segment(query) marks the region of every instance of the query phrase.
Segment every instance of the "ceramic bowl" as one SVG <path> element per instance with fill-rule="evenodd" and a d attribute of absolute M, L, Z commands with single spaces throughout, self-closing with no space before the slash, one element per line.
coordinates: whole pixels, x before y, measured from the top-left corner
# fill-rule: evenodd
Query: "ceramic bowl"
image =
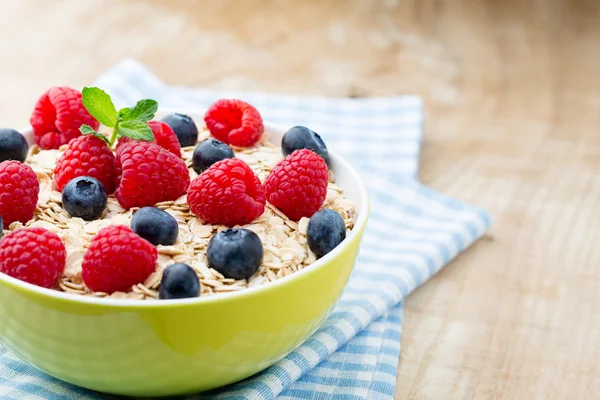
<path fill-rule="evenodd" d="M 331 150 L 332 169 L 346 196 L 358 205 L 358 218 L 352 231 L 336 249 L 305 269 L 266 285 L 211 297 L 170 301 L 133 301 L 99 299 L 79 296 L 37 287 L 0 273 L 0 342 L 25 361 L 54 377 L 79 386 L 106 393 L 135 396 L 165 396 L 205 391 L 244 379 L 276 363 L 304 342 L 319 326 L 329 314 L 343 291 L 354 265 L 369 212 L 367 191 L 358 174 L 348 162 Z M 265 129 L 273 142 L 279 145 L 285 129 L 266 122 Z M 21 132 L 32 142 L 32 131 L 27 129 Z M 197 121 L 202 121 L 202 115 L 189 113 Z"/>

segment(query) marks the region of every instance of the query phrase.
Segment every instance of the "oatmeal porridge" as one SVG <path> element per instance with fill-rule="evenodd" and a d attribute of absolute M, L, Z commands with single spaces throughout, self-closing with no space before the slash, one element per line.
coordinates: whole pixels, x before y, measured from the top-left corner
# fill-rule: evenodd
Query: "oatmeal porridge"
<path fill-rule="evenodd" d="M 158 246 L 159 253 L 156 271 L 149 276 L 146 281 L 135 286 L 127 293 L 115 292 L 110 297 L 128 299 L 157 299 L 162 272 L 168 265 L 178 262 L 186 263 L 194 269 L 202 284 L 202 296 L 241 290 L 248 287 L 258 286 L 291 274 L 315 262 L 316 258 L 307 245 L 306 231 L 309 218 L 304 217 L 297 222 L 292 221 L 274 207 L 267 203 L 264 214 L 252 223 L 244 226 L 258 234 L 264 246 L 264 258 L 259 270 L 251 279 L 235 280 L 224 276 L 207 265 L 206 250 L 209 241 L 214 233 L 228 228 L 224 226 L 203 224 L 198 218 L 191 214 L 185 195 L 176 200 L 159 203 L 155 206 L 174 216 L 179 225 L 179 234 L 176 244 L 168 246 Z M 33 145 L 25 162 L 37 173 L 40 184 L 40 195 L 34 218 L 26 226 L 41 227 L 57 234 L 64 241 L 67 251 L 67 260 L 64 274 L 59 283 L 59 289 L 65 292 L 87 296 L 106 297 L 106 293 L 90 291 L 83 282 L 81 275 L 81 266 L 86 249 L 94 236 L 101 228 L 114 224 L 130 225 L 131 219 L 137 208 L 126 210 L 122 208 L 113 196 L 109 196 L 107 208 L 101 219 L 87 222 L 80 218 L 73 218 L 62 208 L 60 192 L 53 190 L 52 176 L 57 161 L 67 145 L 55 150 L 43 150 Z M 257 145 L 251 148 L 234 148 L 235 155 L 248 163 L 262 182 L 271 170 L 283 157 L 280 148 L 271 143 L 265 133 Z M 331 172 L 324 208 L 330 208 L 338 212 L 344 219 L 348 232 L 353 228 L 356 216 L 356 206 L 343 196 L 342 189 L 335 184 L 334 177 Z M 188 166 L 192 180 L 198 175 L 191 166 L 194 147 L 182 147 L 182 156 Z M 210 137 L 209 130 L 203 129 L 199 132 L 199 143 Z M 8 229 L 12 231 L 25 226 L 19 222 L 14 222 Z"/>
<path fill-rule="evenodd" d="M 219 100 L 206 112 L 204 125 L 196 125 L 189 117 L 176 114 L 170 128 L 166 122 L 151 121 L 158 104 L 152 100 L 142 100 L 131 109 L 121 109 L 115 117 L 97 116 L 94 112 L 103 107 L 114 110 L 100 102 L 90 107 L 88 102 L 110 97 L 97 88 L 86 104 L 86 87 L 79 113 L 91 110 L 79 128 L 83 136 L 72 130 L 46 131 L 57 128 L 42 119 L 55 117 L 36 107 L 32 121 L 36 144 L 23 151 L 24 162 L 6 161 L 0 164 L 0 170 L 11 168 L 11 179 L 17 179 L 19 174 L 28 179 L 27 200 L 34 199 L 29 210 L 18 210 L 18 193 L 10 193 L 8 206 L 0 201 L 0 213 L 4 213 L 4 234 L 0 244 L 0 253 L 11 256 L 0 261 L 0 271 L 29 282 L 75 295 L 137 300 L 211 296 L 266 284 L 306 268 L 343 241 L 355 224 L 357 211 L 355 204 L 345 197 L 328 165 L 329 161 L 325 145 L 317 134 L 304 127 L 294 127 L 285 133 L 281 147 L 272 143 L 263 128 L 262 118 L 256 109 L 238 100 Z M 109 271 L 120 258 L 104 257 L 100 238 L 107 235 L 108 226 L 122 233 L 121 244 L 125 247 L 138 240 L 144 244 L 126 251 L 147 253 L 145 273 L 135 272 L 137 260 Z M 174 237 L 170 244 L 147 243 L 152 241 L 135 230 L 131 219 L 144 206 L 172 221 Z M 236 240 L 254 240 L 260 249 L 249 253 L 240 245 L 231 257 L 218 257 L 237 268 L 255 253 L 255 265 L 244 273 L 226 273 L 211 261 L 211 241 L 218 237 L 221 242 L 213 251 L 228 252 L 224 234 L 231 231 L 244 233 Z M 196 283 L 196 294 L 163 298 L 164 281 L 174 263 L 179 266 L 171 290 L 181 290 L 180 276 L 191 276 Z M 56 266 L 52 272 L 38 260 L 25 259 L 13 247 L 24 240 L 43 240 L 51 244 L 40 257 Z M 195 153 L 207 139 L 217 142 L 232 155 L 210 161 L 198 174 Z M 119 274 L 138 276 L 124 286 L 127 290 L 92 290 L 100 280 L 120 279 Z M 86 278 L 86 260 L 94 258 L 90 263 L 96 284 Z M 14 191 L 15 183 L 0 181 L 0 190 Z M 95 196 L 100 208 L 82 199 L 86 196 Z M 81 93 L 74 91 L 67 94 L 80 103 Z M 17 238 L 19 231 L 27 233 L 29 239 Z M 117 243 L 107 238 L 104 247 Z M 48 284 L 34 280 L 41 275 Z M 100 127 L 99 120 L 113 128 Z M 19 266 L 28 263 L 27 268 L 18 271 Z M 149 201 L 152 196 L 163 201 Z"/>

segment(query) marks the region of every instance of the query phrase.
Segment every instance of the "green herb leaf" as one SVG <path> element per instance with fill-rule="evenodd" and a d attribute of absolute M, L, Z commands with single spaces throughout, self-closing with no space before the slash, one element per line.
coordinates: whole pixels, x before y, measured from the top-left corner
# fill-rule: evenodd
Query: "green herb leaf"
<path fill-rule="evenodd" d="M 155 100 L 149 99 L 145 99 L 138 101 L 136 105 L 132 108 L 129 111 L 123 118 L 123 121 L 136 120 L 141 120 L 145 122 L 151 120 L 154 116 L 158 108 L 158 104 Z"/>
<path fill-rule="evenodd" d="M 109 142 L 108 138 L 104 135 L 100 133 L 95 131 L 93 128 L 88 125 L 84 124 L 83 123 L 79 129 L 82 134 L 89 134 L 95 136 L 99 138 L 108 144 L 109 144 Z"/>
<path fill-rule="evenodd" d="M 85 135 L 86 134 L 92 134 L 96 133 L 94 129 L 90 126 L 85 124 L 82 124 L 79 129 L 80 132 Z"/>
<path fill-rule="evenodd" d="M 127 119 L 127 115 L 129 114 L 130 110 L 130 108 L 126 107 L 128 108 L 123 108 L 118 111 L 117 119 L 119 120 L 123 120 Z"/>
<path fill-rule="evenodd" d="M 127 120 L 120 123 L 117 128 L 117 135 L 120 137 L 128 137 L 133 139 L 150 141 L 154 141 L 154 136 L 151 129 L 146 122 L 138 119 L 132 120 Z"/>
<path fill-rule="evenodd" d="M 85 87 L 82 91 L 82 101 L 84 106 L 91 115 L 102 124 L 109 127 L 114 127 L 116 120 L 116 109 L 109 95 L 101 89 L 96 87 Z"/>

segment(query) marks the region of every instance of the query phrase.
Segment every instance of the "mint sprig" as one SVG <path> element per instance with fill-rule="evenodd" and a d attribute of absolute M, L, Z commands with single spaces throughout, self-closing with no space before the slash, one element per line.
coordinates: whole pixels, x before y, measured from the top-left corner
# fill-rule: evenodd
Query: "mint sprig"
<path fill-rule="evenodd" d="M 158 107 L 158 103 L 154 100 L 148 99 L 144 99 L 137 102 L 137 103 L 133 108 L 129 109 L 123 109 L 119 111 L 124 111 L 124 120 L 139 120 L 148 121 L 152 119 L 157 111 Z"/>
<path fill-rule="evenodd" d="M 113 133 L 109 139 L 97 132 L 87 125 L 82 125 L 80 131 L 84 134 L 92 134 L 96 136 L 101 137 L 112 147 L 117 138 L 124 137 L 140 140 L 153 141 L 154 136 L 147 122 L 153 118 L 158 108 L 158 104 L 155 100 L 149 99 L 144 99 L 139 101 L 131 108 L 123 108 L 117 111 L 109 95 L 101 89 L 96 87 L 85 87 L 82 91 L 82 101 L 84 106 L 93 117 L 105 126 L 113 128 Z"/>
<path fill-rule="evenodd" d="M 108 144 L 110 145 L 109 140 L 106 136 L 100 133 L 95 131 L 91 126 L 84 124 L 82 124 L 79 129 L 82 134 L 90 134 L 99 138 L 104 141 Z"/>
<path fill-rule="evenodd" d="M 119 110 L 117 115 L 117 119 L 122 119 L 130 112 L 130 108 L 123 108 Z"/>
<path fill-rule="evenodd" d="M 82 91 L 82 101 L 84 106 L 91 115 L 102 124 L 109 127 L 114 127 L 117 120 L 116 115 L 117 113 L 114 105 L 109 95 L 101 89 L 94 87 L 85 87 Z"/>
<path fill-rule="evenodd" d="M 153 133 L 146 121 L 141 120 L 137 119 L 123 121 L 119 126 L 119 133 L 121 137 L 123 136 L 139 140 L 153 141 L 154 137 Z"/>

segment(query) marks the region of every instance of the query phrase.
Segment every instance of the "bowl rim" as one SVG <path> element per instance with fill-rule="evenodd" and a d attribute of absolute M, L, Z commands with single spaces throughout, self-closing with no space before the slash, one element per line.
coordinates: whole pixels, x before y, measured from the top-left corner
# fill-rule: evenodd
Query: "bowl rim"
<path fill-rule="evenodd" d="M 274 290 L 279 286 L 288 284 L 321 268 L 325 268 L 328 263 L 347 249 L 356 236 L 361 234 L 366 225 L 370 211 L 369 196 L 366 186 L 360 175 L 348 161 L 334 152 L 328 151 L 334 167 L 337 164 L 342 165 L 349 172 L 350 180 L 357 186 L 360 199 L 360 205 L 358 211 L 358 217 L 353 228 L 341 244 L 329 253 L 305 268 L 267 284 L 248 288 L 238 291 L 222 293 L 217 296 L 201 296 L 193 298 L 165 300 L 158 299 L 146 300 L 128 300 L 99 298 L 72 294 L 42 287 L 25 282 L 0 272 L 0 281 L 25 291 L 33 292 L 42 296 L 47 296 L 56 300 L 100 306 L 122 308 L 161 308 L 173 306 L 192 305 L 219 302 L 224 302 L 255 295 L 265 291 Z M 283 134 L 287 129 L 277 124 L 268 121 L 264 121 L 265 132 L 279 132 Z M 158 110 L 160 114 L 166 114 L 174 112 L 186 114 L 186 110 L 173 110 L 166 108 Z M 30 126 L 24 129 L 18 130 L 26 137 L 32 135 L 32 130 Z M 197 111 L 187 110 L 187 115 L 202 115 Z"/>

